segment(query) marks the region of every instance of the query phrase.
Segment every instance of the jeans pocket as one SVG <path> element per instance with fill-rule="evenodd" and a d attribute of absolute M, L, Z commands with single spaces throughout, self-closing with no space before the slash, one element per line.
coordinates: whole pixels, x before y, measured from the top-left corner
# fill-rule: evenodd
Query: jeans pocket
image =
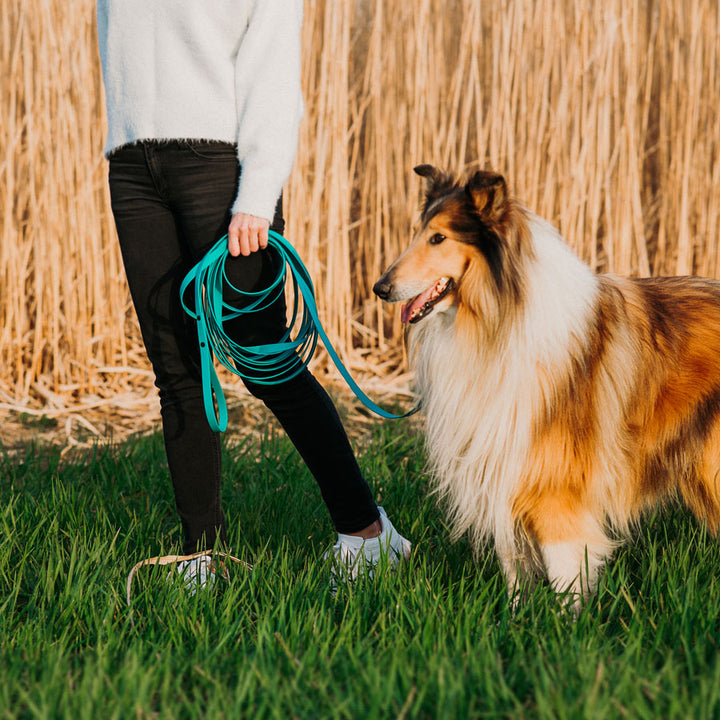
<path fill-rule="evenodd" d="M 191 154 L 199 159 L 211 161 L 222 160 L 231 160 L 237 163 L 237 145 L 222 141 L 188 141 L 183 145 Z"/>

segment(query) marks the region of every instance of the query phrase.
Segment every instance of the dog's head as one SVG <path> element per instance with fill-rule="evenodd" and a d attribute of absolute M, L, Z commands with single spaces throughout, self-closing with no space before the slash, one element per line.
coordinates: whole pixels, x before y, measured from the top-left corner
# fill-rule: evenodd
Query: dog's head
<path fill-rule="evenodd" d="M 417 323 L 432 312 L 442 312 L 461 302 L 472 305 L 483 304 L 483 297 L 489 292 L 495 295 L 505 291 L 520 292 L 511 270 L 513 256 L 517 255 L 518 243 L 515 231 L 517 208 L 509 198 L 505 181 L 501 175 L 480 170 L 463 182 L 429 165 L 419 165 L 414 171 L 426 180 L 426 190 L 419 225 L 408 248 L 386 271 L 373 287 L 373 291 L 386 302 L 403 302 L 402 322 Z"/>

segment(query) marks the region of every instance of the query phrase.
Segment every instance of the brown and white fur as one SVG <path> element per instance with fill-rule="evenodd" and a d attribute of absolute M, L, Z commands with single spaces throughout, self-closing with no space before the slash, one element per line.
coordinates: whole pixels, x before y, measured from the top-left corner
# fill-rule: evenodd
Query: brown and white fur
<path fill-rule="evenodd" d="M 375 293 L 388 302 L 406 302 L 402 319 L 409 321 L 408 344 L 426 424 L 428 455 L 437 492 L 446 500 L 456 537 L 467 532 L 476 550 L 491 537 L 512 596 L 521 580 L 544 574 L 558 591 L 570 591 L 574 608 L 595 589 L 599 571 L 619 541 L 648 508 L 678 496 L 716 534 L 720 523 L 720 282 L 693 277 L 633 279 L 595 274 L 573 254 L 553 226 L 514 203 L 500 174 L 479 171 L 463 183 L 428 165 L 415 168 L 428 184 L 420 222 L 409 247 L 376 282 Z"/>

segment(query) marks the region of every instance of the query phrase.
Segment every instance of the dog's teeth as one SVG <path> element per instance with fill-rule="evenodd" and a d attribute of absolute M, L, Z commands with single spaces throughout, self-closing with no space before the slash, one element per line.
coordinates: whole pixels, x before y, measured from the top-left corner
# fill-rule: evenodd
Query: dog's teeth
<path fill-rule="evenodd" d="M 433 309 L 437 301 L 444 296 L 451 282 L 450 278 L 444 277 L 437 280 L 435 284 L 424 293 L 407 303 L 403 312 L 403 322 L 414 323 L 428 315 Z M 426 295 L 427 298 L 423 305 L 415 307 L 410 311 L 408 308 L 413 304 L 418 301 L 421 295 Z"/>

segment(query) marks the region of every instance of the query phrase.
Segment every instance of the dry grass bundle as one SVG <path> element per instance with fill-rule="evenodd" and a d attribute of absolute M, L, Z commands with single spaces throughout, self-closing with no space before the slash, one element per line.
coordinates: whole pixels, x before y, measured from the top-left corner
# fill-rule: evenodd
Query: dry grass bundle
<path fill-rule="evenodd" d="M 416 163 L 429 162 L 455 169 L 489 165 L 505 174 L 525 204 L 556 223 L 577 251 L 597 269 L 636 274 L 696 273 L 720 277 L 720 83 L 720 10 L 715 0 L 642 0 L 638 3 L 553 0 L 480 3 L 475 0 L 418 0 L 414 4 L 383 0 L 306 0 L 304 81 L 306 108 L 298 158 L 286 192 L 288 235 L 299 248 L 316 281 L 323 321 L 353 367 L 384 377 L 403 369 L 398 317 L 373 299 L 369 288 L 385 264 L 406 242 L 417 204 L 418 183 L 411 170 Z M 135 377 L 112 368 L 146 369 L 125 285 L 109 210 L 102 150 L 104 127 L 92 0 L 0 0 L 0 128 L 0 408 L 24 406 L 54 413 L 53 403 L 81 409 L 88 397 L 111 399 Z M 143 375 L 139 385 L 146 393 L 149 380 Z"/>

